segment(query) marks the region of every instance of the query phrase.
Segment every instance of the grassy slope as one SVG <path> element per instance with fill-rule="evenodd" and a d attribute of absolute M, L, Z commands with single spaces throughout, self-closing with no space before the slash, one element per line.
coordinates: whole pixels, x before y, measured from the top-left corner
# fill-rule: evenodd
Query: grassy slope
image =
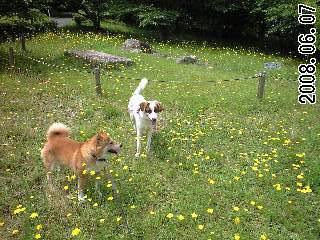
<path fill-rule="evenodd" d="M 27 42 L 27 46 L 32 52 L 29 56 L 43 58 L 46 62 L 81 69 L 89 66 L 63 57 L 63 50 L 74 47 L 99 50 L 132 58 L 136 64 L 124 71 L 127 76 L 138 78 L 145 76 L 152 80 L 143 94 L 148 99 L 160 99 L 167 109 L 161 115 L 161 131 L 154 136 L 153 151 L 150 158 L 144 156 L 134 159 L 135 135 L 126 110 L 128 99 L 138 82 L 133 80 L 114 77 L 121 73 L 112 69 L 110 75 L 102 75 L 103 98 L 95 98 L 92 74 L 81 72 L 71 72 L 17 58 L 17 65 L 29 71 L 28 75 L 5 70 L 0 74 L 1 114 L 0 158 L 1 186 L 0 200 L 1 212 L 0 221 L 5 223 L 0 229 L 2 239 L 9 239 L 14 228 L 20 230 L 13 238 L 30 239 L 39 231 L 44 239 L 57 239 L 68 238 L 75 227 L 82 229 L 78 239 L 138 239 L 232 239 L 237 232 L 243 239 L 259 239 L 263 233 L 271 239 L 317 239 L 319 235 L 319 152 L 320 128 L 317 124 L 319 117 L 319 106 L 302 106 L 297 103 L 296 60 L 237 49 L 200 46 L 189 42 L 171 43 L 151 43 L 158 51 L 173 56 L 192 54 L 207 62 L 213 68 L 179 65 L 169 59 L 160 59 L 144 54 L 129 53 L 119 49 L 124 39 L 120 37 L 106 37 L 101 35 L 64 33 L 41 35 Z M 68 185 L 72 196 L 76 196 L 75 181 L 68 182 L 65 176 L 72 174 L 67 170 L 55 173 L 60 192 L 50 200 L 46 197 L 45 172 L 39 156 L 47 127 L 54 121 L 64 122 L 72 128 L 72 137 L 78 140 L 84 140 L 102 128 L 109 131 L 112 136 L 124 144 L 123 153 L 111 160 L 111 168 L 117 180 L 123 207 L 127 215 L 130 231 L 126 233 L 123 218 L 118 223 L 116 218 L 121 215 L 117 201 L 107 201 L 112 192 L 104 185 L 105 198 L 99 201 L 90 190 L 87 195 L 93 200 L 79 207 L 76 200 L 68 200 L 63 194 L 63 186 Z M 229 78 L 251 76 L 260 71 L 264 62 L 281 61 L 282 68 L 269 74 L 266 87 L 266 98 L 261 102 L 256 101 L 257 80 L 248 80 L 224 82 L 220 80 Z M 312 187 L 313 193 L 298 193 L 297 181 Z M 25 212 L 15 215 L 13 211 L 19 203 L 26 207 Z M 29 217 L 33 211 L 40 215 L 35 220 Z M 36 224 L 43 224 L 43 230 L 35 230 Z M 234 217 L 240 217 L 240 225 L 233 222 Z M 207 214 L 207 208 L 214 208 L 213 214 Z M 169 213 L 174 213 L 172 220 L 165 217 Z M 275 189 L 274 184 L 280 184 L 281 191 Z M 296 153 L 305 153 L 305 157 L 297 157 Z M 193 211 L 199 216 L 195 219 L 191 218 Z M 199 82 L 216 79 L 215 83 Z M 185 219 L 181 221 L 177 218 L 181 213 Z M 301 180 L 296 177 L 301 173 L 305 174 Z M 154 80 L 173 81 L 168 83 L 158 82 Z M 203 231 L 198 229 L 198 225 L 204 225 Z M 102 175 L 102 182 L 107 183 L 107 179 Z"/>

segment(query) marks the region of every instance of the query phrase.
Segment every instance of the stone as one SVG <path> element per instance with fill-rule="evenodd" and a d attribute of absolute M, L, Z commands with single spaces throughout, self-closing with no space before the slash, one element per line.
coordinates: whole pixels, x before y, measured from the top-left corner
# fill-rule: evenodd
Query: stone
<path fill-rule="evenodd" d="M 152 53 L 153 52 L 151 47 L 148 43 L 135 39 L 127 39 L 123 44 L 123 49 L 126 50 L 136 52 Z"/>
<path fill-rule="evenodd" d="M 108 64 L 123 64 L 127 66 L 129 66 L 133 64 L 132 60 L 128 58 L 109 54 L 102 52 L 91 50 L 82 50 L 70 49 L 72 50 L 67 50 L 63 53 L 67 56 L 69 56 L 83 59 L 91 63 Z"/>
<path fill-rule="evenodd" d="M 176 62 L 180 64 L 194 64 L 198 62 L 198 60 L 196 56 L 188 55 L 190 56 L 183 56 L 176 59 Z"/>

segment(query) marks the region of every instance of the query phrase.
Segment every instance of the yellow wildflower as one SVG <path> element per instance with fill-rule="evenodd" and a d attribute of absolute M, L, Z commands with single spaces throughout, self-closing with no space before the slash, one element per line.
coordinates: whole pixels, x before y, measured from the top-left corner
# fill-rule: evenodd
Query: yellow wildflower
<path fill-rule="evenodd" d="M 240 222 L 240 218 L 238 217 L 236 217 L 233 219 L 235 224 L 239 224 Z"/>
<path fill-rule="evenodd" d="M 38 213 L 34 212 L 30 215 L 30 219 L 31 217 L 33 219 L 38 217 Z"/>
<path fill-rule="evenodd" d="M 71 235 L 72 236 L 76 236 L 80 234 L 81 230 L 78 228 L 76 228 L 72 230 Z"/>
<path fill-rule="evenodd" d="M 240 240 L 240 235 L 239 234 L 235 234 L 234 236 L 234 240 Z"/>
<path fill-rule="evenodd" d="M 213 213 L 213 209 L 212 208 L 208 208 L 207 211 L 210 215 L 211 214 Z"/>
<path fill-rule="evenodd" d="M 173 214 L 171 213 L 169 213 L 165 216 L 169 219 L 171 219 L 173 216 Z"/>
<path fill-rule="evenodd" d="M 36 239 L 40 239 L 41 238 L 41 234 L 37 233 L 37 235 L 36 233 L 34 238 Z"/>
<path fill-rule="evenodd" d="M 198 227 L 199 230 L 203 230 L 204 226 L 205 225 L 199 224 Z"/>

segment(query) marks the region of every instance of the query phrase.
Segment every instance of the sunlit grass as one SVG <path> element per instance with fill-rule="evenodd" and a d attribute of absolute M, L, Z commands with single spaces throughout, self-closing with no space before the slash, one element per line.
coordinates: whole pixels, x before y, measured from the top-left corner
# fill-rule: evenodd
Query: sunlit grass
<path fill-rule="evenodd" d="M 195 55 L 208 66 L 178 65 L 173 59 L 157 58 L 153 56 L 122 51 L 123 36 L 107 36 L 102 34 L 61 32 L 38 35 L 27 42 L 28 56 L 44 61 L 39 63 L 17 56 L 15 71 L 3 66 L 0 76 L 1 111 L 0 122 L 2 132 L 0 137 L 1 205 L 0 228 L 2 239 L 63 239 L 67 238 L 84 239 L 254 239 L 318 239 L 320 229 L 319 202 L 319 158 L 320 128 L 318 124 L 320 114 L 318 106 L 302 106 L 297 103 L 297 92 L 296 71 L 298 60 L 241 49 L 202 45 L 191 42 L 150 42 L 155 49 L 172 57 L 190 54 Z M 45 172 L 39 154 L 45 140 L 45 133 L 49 125 L 56 121 L 60 121 L 71 127 L 73 139 L 83 141 L 101 129 L 108 131 L 113 138 L 123 143 L 123 152 L 110 160 L 110 171 L 116 180 L 120 202 L 112 194 L 110 181 L 103 172 L 98 175 L 87 173 L 92 176 L 88 188 L 88 202 L 79 206 L 76 196 L 76 180 L 71 171 L 63 169 L 54 173 L 59 193 L 47 199 Z M 138 82 L 132 78 L 149 77 L 150 83 L 143 94 L 148 99 L 158 99 L 165 105 L 165 112 L 161 114 L 160 131 L 154 135 L 152 155 L 148 157 L 144 154 L 138 159 L 134 158 L 135 148 L 135 135 L 127 111 L 127 102 Z M 90 65 L 63 56 L 63 51 L 70 48 L 93 49 L 131 58 L 135 63 L 132 67 L 104 70 L 102 79 L 103 98 L 95 97 L 94 80 Z M 263 70 L 263 63 L 272 61 L 281 62 L 281 70 L 269 70 L 264 101 L 256 100 L 257 80 L 253 79 L 225 82 L 221 80 L 252 76 Z M 103 200 L 94 195 L 93 182 L 97 177 L 103 184 Z M 9 44 L 1 44 L 1 50 L 6 50 Z M 77 70 L 67 71 L 57 65 Z M 22 68 L 22 74 L 17 71 L 18 67 Z M 19 52 L 18 43 L 14 48 Z"/>

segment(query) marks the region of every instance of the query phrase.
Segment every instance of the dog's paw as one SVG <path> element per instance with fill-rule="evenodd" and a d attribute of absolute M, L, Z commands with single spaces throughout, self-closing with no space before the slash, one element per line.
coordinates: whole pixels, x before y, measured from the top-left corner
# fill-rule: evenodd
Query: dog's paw
<path fill-rule="evenodd" d="M 87 197 L 87 196 L 82 193 L 79 193 L 78 195 L 78 199 L 79 203 L 85 202 Z"/>

